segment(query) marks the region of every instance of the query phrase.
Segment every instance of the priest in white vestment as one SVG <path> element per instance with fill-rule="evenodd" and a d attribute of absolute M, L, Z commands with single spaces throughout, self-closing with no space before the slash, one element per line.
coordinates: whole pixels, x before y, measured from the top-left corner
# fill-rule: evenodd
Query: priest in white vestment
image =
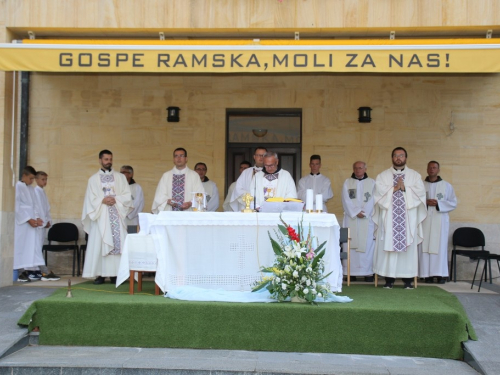
<path fill-rule="evenodd" d="M 193 193 L 205 193 L 200 177 L 196 172 L 187 167 L 188 158 L 187 157 L 187 151 L 183 148 L 177 148 L 173 154 L 174 167 L 169 171 L 165 172 L 159 182 L 155 195 L 152 207 L 152 213 L 157 214 L 161 211 L 179 211 L 190 210 L 192 206 Z"/>
<path fill-rule="evenodd" d="M 427 200 L 427 216 L 423 223 L 423 230 L 424 238 L 422 243 L 419 247 L 419 277 L 424 278 L 426 283 L 432 283 L 437 276 L 437 283 L 444 284 L 449 275 L 448 258 L 449 212 L 453 211 L 457 205 L 457 199 L 453 187 L 439 176 L 440 166 L 437 161 L 429 161 L 427 168 L 427 176 L 424 182 Z"/>
<path fill-rule="evenodd" d="M 145 202 L 144 201 L 144 196 L 142 188 L 134 179 L 134 172 L 133 168 L 129 165 L 125 165 L 120 168 L 120 172 L 126 177 L 131 192 L 131 196 L 133 203 L 134 209 L 125 217 L 125 222 L 127 226 L 135 226 L 139 225 L 139 219 L 138 214 L 143 210 Z"/>
<path fill-rule="evenodd" d="M 279 158 L 277 154 L 273 152 L 266 152 L 264 159 L 263 170 L 255 174 L 255 178 L 251 181 L 250 190 L 256 192 L 256 209 L 258 210 L 260 207 L 267 199 L 275 197 L 288 198 L 297 198 L 297 193 L 294 181 L 289 172 L 283 169 L 278 169 Z"/>
<path fill-rule="evenodd" d="M 307 190 L 312 188 L 314 197 L 317 197 L 318 193 L 322 195 L 323 202 L 322 207 L 323 212 L 327 212 L 327 208 L 326 204 L 334 195 L 331 188 L 331 183 L 330 179 L 320 173 L 321 163 L 321 159 L 320 155 L 312 155 L 310 158 L 310 163 L 309 165 L 311 170 L 310 174 L 300 179 L 297 186 L 297 190 L 298 198 L 305 202 L 307 197 Z M 316 203 L 316 199 L 314 199 L 314 210 L 317 210 Z"/>
<path fill-rule="evenodd" d="M 229 186 L 226 198 L 223 204 L 223 211 L 226 212 L 234 212 L 231 206 L 231 198 L 236 185 L 236 181 L 235 181 Z M 246 161 L 242 161 L 240 164 L 239 169 L 239 174 L 241 175 L 244 170 L 250 168 L 251 166 L 250 162 Z"/>
<path fill-rule="evenodd" d="M 206 194 L 206 198 L 207 204 L 206 211 L 213 212 L 217 211 L 219 207 L 219 194 L 218 189 L 215 183 L 209 179 L 206 175 L 207 167 L 205 163 L 200 162 L 195 165 L 195 172 L 199 175 Z"/>
<path fill-rule="evenodd" d="M 230 206 L 234 212 L 240 212 L 245 208 L 245 204 L 241 198 L 247 193 L 248 193 L 255 198 L 256 192 L 254 187 L 252 190 L 251 185 L 257 172 L 262 171 L 264 160 L 264 156 L 268 150 L 264 147 L 260 146 L 255 149 L 253 157 L 255 163 L 254 167 L 244 170 L 236 182 L 236 185 L 230 199 Z M 252 209 L 254 206 L 254 201 L 251 204 Z"/>
<path fill-rule="evenodd" d="M 373 259 L 375 242 L 374 239 L 374 224 L 372 219 L 373 207 L 373 194 L 376 181 L 366 175 L 366 163 L 362 161 L 358 161 L 353 164 L 353 175 L 344 182 L 342 192 L 342 202 L 344 210 L 343 227 L 350 227 L 350 267 L 351 281 L 355 281 L 357 276 L 364 276 L 367 282 L 373 282 Z M 343 260 L 343 267 L 344 275 L 347 275 L 347 260 Z"/>
<path fill-rule="evenodd" d="M 129 185 L 124 175 L 112 169 L 113 154 L 108 150 L 102 150 L 99 155 L 99 160 L 101 168 L 98 172 L 89 178 L 83 206 L 82 219 L 84 231 L 89 234 L 83 272 L 83 278 L 96 278 L 94 284 L 103 284 L 105 277 L 110 277 L 111 283 L 115 282 L 119 267 L 122 248 L 127 232 L 125 218 L 133 208 L 132 200 Z"/>
<path fill-rule="evenodd" d="M 423 240 L 422 223 L 426 216 L 426 200 L 425 189 L 420 174 L 406 166 L 407 153 L 404 148 L 398 147 L 392 151 L 393 166 L 377 176 L 375 186 L 373 219 L 375 226 L 375 233 L 376 241 L 374 259 L 374 273 L 386 277 L 386 283 L 384 288 L 392 289 L 396 277 L 403 277 L 404 289 L 413 289 L 412 281 L 414 277 L 418 275 L 418 254 L 417 247 Z"/>
<path fill-rule="evenodd" d="M 39 274 L 39 266 L 45 265 L 41 250 L 41 246 L 39 233 L 43 228 L 43 221 L 40 214 L 41 210 L 32 185 L 35 178 L 36 172 L 33 167 L 28 166 L 23 169 L 21 180 L 16 183 L 15 200 L 14 250 L 14 257 L 13 270 L 20 270 L 18 281 L 23 282 L 29 282 L 32 280 L 38 280 L 42 277 L 34 276 L 37 270 Z"/>

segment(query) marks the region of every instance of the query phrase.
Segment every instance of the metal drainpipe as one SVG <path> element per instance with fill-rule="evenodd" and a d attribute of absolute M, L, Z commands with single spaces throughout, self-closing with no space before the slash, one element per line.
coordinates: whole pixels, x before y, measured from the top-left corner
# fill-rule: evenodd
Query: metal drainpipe
<path fill-rule="evenodd" d="M 21 72 L 21 102 L 20 125 L 20 135 L 19 176 L 20 180 L 22 177 L 22 172 L 25 166 L 27 166 L 28 154 L 28 141 L 29 119 L 29 96 L 30 72 Z"/>

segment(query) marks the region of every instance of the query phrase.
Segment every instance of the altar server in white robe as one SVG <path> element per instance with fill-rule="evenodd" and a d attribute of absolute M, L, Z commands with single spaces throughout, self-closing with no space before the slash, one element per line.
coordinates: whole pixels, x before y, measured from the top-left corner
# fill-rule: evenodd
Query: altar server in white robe
<path fill-rule="evenodd" d="M 114 283 L 118 272 L 122 249 L 127 231 L 125 219 L 133 207 L 129 185 L 124 175 L 112 169 L 113 154 L 108 150 L 102 150 L 99 154 L 99 160 L 101 168 L 98 172 L 89 178 L 83 206 L 82 219 L 84 231 L 89 234 L 83 273 L 83 278 L 96 278 L 93 284 L 103 284 L 105 277 L 110 277 L 111 282 Z"/>
<path fill-rule="evenodd" d="M 127 226 L 137 226 L 139 223 L 139 219 L 138 214 L 143 211 L 144 205 L 144 196 L 142 188 L 134 179 L 134 172 L 133 168 L 129 165 L 125 165 L 120 168 L 120 172 L 126 177 L 131 192 L 131 196 L 133 203 L 134 209 L 125 217 L 125 222 Z"/>
<path fill-rule="evenodd" d="M 40 213 L 43 224 L 44 229 L 50 228 L 52 221 L 50 210 L 50 205 L 44 189 L 47 184 L 48 180 L 48 174 L 43 171 L 37 171 L 35 179 L 37 186 L 35 186 L 35 194 L 37 198 L 40 209 Z M 43 244 L 44 237 L 46 230 L 40 230 L 41 242 Z"/>
<path fill-rule="evenodd" d="M 230 202 L 231 207 L 234 212 L 239 212 L 245 208 L 245 204 L 241 198 L 248 192 L 254 198 L 256 194 L 255 189 L 251 189 L 251 184 L 254 179 L 257 172 L 262 171 L 264 160 L 264 156 L 267 151 L 265 147 L 260 146 L 255 149 L 253 157 L 255 163 L 254 167 L 244 170 L 236 182 L 236 185 L 231 197 Z M 252 201 L 251 208 L 254 204 Z"/>
<path fill-rule="evenodd" d="M 173 153 L 174 166 L 172 170 L 165 172 L 159 182 L 155 195 L 152 207 L 152 213 L 157 214 L 161 211 L 178 211 L 191 210 L 193 197 L 193 193 L 205 193 L 200 177 L 196 172 L 187 167 L 188 158 L 187 151 L 183 148 L 176 148 Z"/>
<path fill-rule="evenodd" d="M 291 198 L 297 198 L 297 193 L 294 181 L 289 172 L 283 169 L 278 169 L 279 158 L 276 153 L 268 151 L 264 157 L 264 166 L 262 171 L 256 173 L 255 178 L 253 179 L 250 187 L 252 191 L 256 191 L 256 206 L 258 210 L 263 203 L 263 202 L 272 197 Z"/>
<path fill-rule="evenodd" d="M 419 250 L 419 277 L 424 278 L 426 283 L 432 283 L 437 276 L 437 283 L 444 284 L 449 275 L 448 266 L 448 244 L 449 222 L 449 212 L 453 211 L 457 205 L 457 199 L 453 187 L 439 176 L 440 166 L 437 161 L 429 161 L 427 168 L 427 176 L 424 182 L 427 199 L 427 217 L 423 223 L 423 228 L 424 238 Z"/>
<path fill-rule="evenodd" d="M 376 241 L 374 259 L 374 272 L 386 278 L 385 288 L 392 289 L 396 277 L 403 277 L 404 289 L 413 289 L 412 279 L 418 275 L 418 254 L 417 247 L 423 240 L 422 223 L 426 216 L 426 198 L 425 189 L 420 174 L 406 166 L 407 152 L 403 147 L 393 149 L 392 156 L 393 166 L 379 174 L 376 179 L 374 197 L 374 206 L 373 219 L 375 226 L 375 233 Z"/>
<path fill-rule="evenodd" d="M 19 271 L 18 281 L 23 282 L 29 282 L 32 280 L 40 280 L 42 274 L 38 277 L 39 272 L 39 267 L 45 264 L 42 256 L 39 232 L 43 227 L 43 221 L 41 217 L 39 205 L 35 195 L 35 191 L 32 185 L 35 178 L 36 172 L 34 168 L 30 166 L 26 166 L 23 170 L 21 180 L 16 183 L 15 196 L 15 214 L 14 237 L 14 259 L 13 268 Z"/>
<path fill-rule="evenodd" d="M 374 229 L 374 224 L 372 219 L 373 207 L 373 194 L 375 185 L 375 181 L 367 176 L 366 171 L 366 163 L 362 161 L 358 161 L 353 164 L 353 175 L 344 182 L 342 192 L 342 202 L 344 210 L 343 227 L 350 227 L 350 235 L 351 239 L 350 244 L 350 267 L 351 281 L 355 281 L 357 276 L 364 276 L 367 282 L 373 282 L 373 255 L 375 242 L 373 237 Z M 347 275 L 347 260 L 344 260 L 343 265 L 344 275 Z"/>
<path fill-rule="evenodd" d="M 207 167 L 205 163 L 200 162 L 195 165 L 195 172 L 199 175 L 206 194 L 206 198 L 207 204 L 206 211 L 213 212 L 217 211 L 219 207 L 219 194 L 218 189 L 215 183 L 209 179 L 206 175 Z"/>
<path fill-rule="evenodd" d="M 44 189 L 47 184 L 48 180 L 48 174 L 43 171 L 37 171 L 35 179 L 36 183 L 35 190 L 35 195 L 37 199 L 40 210 L 40 215 L 43 222 L 42 227 L 38 228 L 38 244 L 40 253 L 42 253 L 42 250 L 47 233 L 47 229 L 51 227 L 52 223 L 52 220 L 50 212 L 50 205 L 46 194 Z M 42 273 L 41 281 L 55 281 L 60 280 L 60 277 L 56 275 L 51 271 L 47 269 L 46 264 L 39 267 Z"/>
<path fill-rule="evenodd" d="M 223 211 L 228 212 L 233 212 L 233 210 L 230 203 L 232 195 L 236 185 L 236 181 L 235 181 L 229 186 L 226 198 L 223 204 Z M 245 160 L 240 163 L 239 170 L 239 172 L 240 176 L 242 172 L 246 169 L 250 168 L 251 166 L 250 162 Z"/>
<path fill-rule="evenodd" d="M 331 188 L 331 183 L 330 179 L 320 173 L 321 163 L 321 159 L 320 155 L 312 155 L 310 158 L 310 174 L 300 179 L 297 186 L 297 190 L 298 198 L 305 202 L 308 189 L 312 189 L 314 198 L 319 194 L 322 194 L 323 203 L 322 208 L 323 212 L 327 212 L 327 208 L 326 204 L 334 195 Z M 316 199 L 314 204 L 316 205 Z M 316 210 L 316 206 L 313 208 Z"/>

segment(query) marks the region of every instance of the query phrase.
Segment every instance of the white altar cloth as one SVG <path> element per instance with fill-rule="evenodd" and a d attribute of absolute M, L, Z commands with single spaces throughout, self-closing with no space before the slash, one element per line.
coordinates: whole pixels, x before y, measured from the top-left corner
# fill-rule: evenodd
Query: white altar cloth
<path fill-rule="evenodd" d="M 129 234 L 122 250 L 122 256 L 117 281 L 118 286 L 129 277 L 129 270 L 141 263 L 141 256 L 148 257 L 144 262 L 150 264 L 153 247 L 157 257 L 156 282 L 164 292 L 179 286 L 187 285 L 209 289 L 221 289 L 229 291 L 250 291 L 252 284 L 262 276 L 259 271 L 261 266 L 269 266 L 273 264 L 275 257 L 269 238 L 268 232 L 275 238 L 274 230 L 278 230 L 280 213 L 254 213 L 250 214 L 223 212 L 176 212 L 164 211 L 157 215 L 141 213 L 139 217 L 141 230 L 139 234 Z M 307 232 L 311 224 L 312 235 L 317 236 L 319 244 L 326 241 L 325 266 L 325 273 L 333 272 L 326 280 L 331 286 L 332 292 L 342 292 L 342 270 L 339 254 L 339 225 L 334 214 L 305 214 L 293 212 L 283 212 L 281 217 L 295 229 L 302 218 L 304 228 Z"/>

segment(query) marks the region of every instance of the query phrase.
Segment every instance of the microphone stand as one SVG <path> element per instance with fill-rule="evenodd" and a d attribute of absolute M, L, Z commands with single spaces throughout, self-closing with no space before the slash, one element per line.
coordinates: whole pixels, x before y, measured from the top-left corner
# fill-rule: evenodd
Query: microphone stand
<path fill-rule="evenodd" d="M 253 175 L 254 181 L 254 209 L 256 212 L 256 181 L 257 183 L 256 177 L 256 173 L 258 173 L 255 168 L 254 166 L 254 171 Z"/>

